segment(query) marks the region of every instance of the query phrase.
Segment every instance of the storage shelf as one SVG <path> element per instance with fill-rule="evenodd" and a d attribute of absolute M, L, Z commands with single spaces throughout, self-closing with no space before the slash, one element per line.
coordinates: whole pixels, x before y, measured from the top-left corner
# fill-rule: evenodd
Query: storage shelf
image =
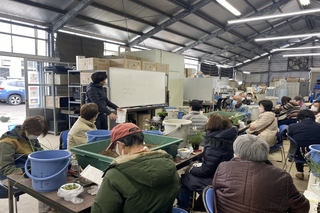
<path fill-rule="evenodd" d="M 79 100 L 77 101 L 69 101 L 70 104 L 81 104 L 81 101 Z"/>

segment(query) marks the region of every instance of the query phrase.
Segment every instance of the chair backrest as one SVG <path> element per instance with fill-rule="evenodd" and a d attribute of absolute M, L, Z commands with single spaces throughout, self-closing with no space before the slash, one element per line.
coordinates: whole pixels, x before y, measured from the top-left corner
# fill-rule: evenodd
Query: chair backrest
<path fill-rule="evenodd" d="M 60 135 L 59 139 L 60 139 L 59 149 L 62 150 L 67 149 L 67 140 L 68 134 L 70 130 L 65 130 L 61 132 Z"/>
<path fill-rule="evenodd" d="M 283 125 L 279 126 L 279 132 L 278 130 L 276 137 L 277 135 L 277 143 L 275 144 L 279 145 L 282 145 L 283 143 L 283 135 L 286 134 L 288 125 Z"/>
<path fill-rule="evenodd" d="M 216 105 L 215 104 L 215 109 L 213 110 L 221 110 L 221 107 L 223 98 L 219 98 Z"/>
<path fill-rule="evenodd" d="M 214 213 L 215 211 L 214 204 L 215 194 L 214 190 L 211 186 L 207 186 L 203 191 L 202 195 L 203 197 L 203 201 L 206 211 L 206 212 L 210 213 Z"/>
<path fill-rule="evenodd" d="M 189 213 L 185 210 L 180 208 L 174 207 L 173 208 L 172 213 Z"/>
<path fill-rule="evenodd" d="M 288 151 L 288 155 L 293 156 L 291 157 L 295 157 L 296 156 L 298 151 L 300 151 L 299 148 L 298 144 L 297 143 L 292 137 L 288 136 L 288 138 L 290 142 L 290 146 Z"/>

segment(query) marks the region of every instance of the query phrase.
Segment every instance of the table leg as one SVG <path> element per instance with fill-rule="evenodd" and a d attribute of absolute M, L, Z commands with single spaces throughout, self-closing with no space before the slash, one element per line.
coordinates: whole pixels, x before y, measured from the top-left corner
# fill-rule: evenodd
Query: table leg
<path fill-rule="evenodd" d="M 9 213 L 14 213 L 13 202 L 14 196 L 14 192 L 12 183 L 9 179 L 8 184 L 8 199 L 9 209 Z"/>

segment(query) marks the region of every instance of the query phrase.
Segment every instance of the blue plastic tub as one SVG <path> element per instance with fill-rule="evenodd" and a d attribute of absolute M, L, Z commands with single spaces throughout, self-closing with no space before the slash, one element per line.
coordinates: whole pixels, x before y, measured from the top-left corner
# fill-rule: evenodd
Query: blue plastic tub
<path fill-rule="evenodd" d="M 86 133 L 87 139 L 87 143 L 98 142 L 96 141 L 106 140 L 110 138 L 110 134 L 111 134 L 109 130 L 92 130 L 87 132 Z"/>
<path fill-rule="evenodd" d="M 145 133 L 157 135 L 162 135 L 163 133 L 161 131 L 157 130 L 150 130 L 146 131 L 148 130 L 143 130 L 143 133 Z"/>

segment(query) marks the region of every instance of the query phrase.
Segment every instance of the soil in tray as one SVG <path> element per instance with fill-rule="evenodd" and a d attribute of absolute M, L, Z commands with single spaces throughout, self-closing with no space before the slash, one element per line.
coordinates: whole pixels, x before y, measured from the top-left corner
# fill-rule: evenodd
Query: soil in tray
<path fill-rule="evenodd" d="M 110 157 L 115 158 L 119 156 L 116 152 L 115 149 L 111 149 L 113 150 L 107 150 L 109 151 L 104 150 L 99 153 L 99 154 Z M 148 147 L 148 149 L 151 149 L 157 147 L 157 145 L 146 144 L 144 145 Z"/>

